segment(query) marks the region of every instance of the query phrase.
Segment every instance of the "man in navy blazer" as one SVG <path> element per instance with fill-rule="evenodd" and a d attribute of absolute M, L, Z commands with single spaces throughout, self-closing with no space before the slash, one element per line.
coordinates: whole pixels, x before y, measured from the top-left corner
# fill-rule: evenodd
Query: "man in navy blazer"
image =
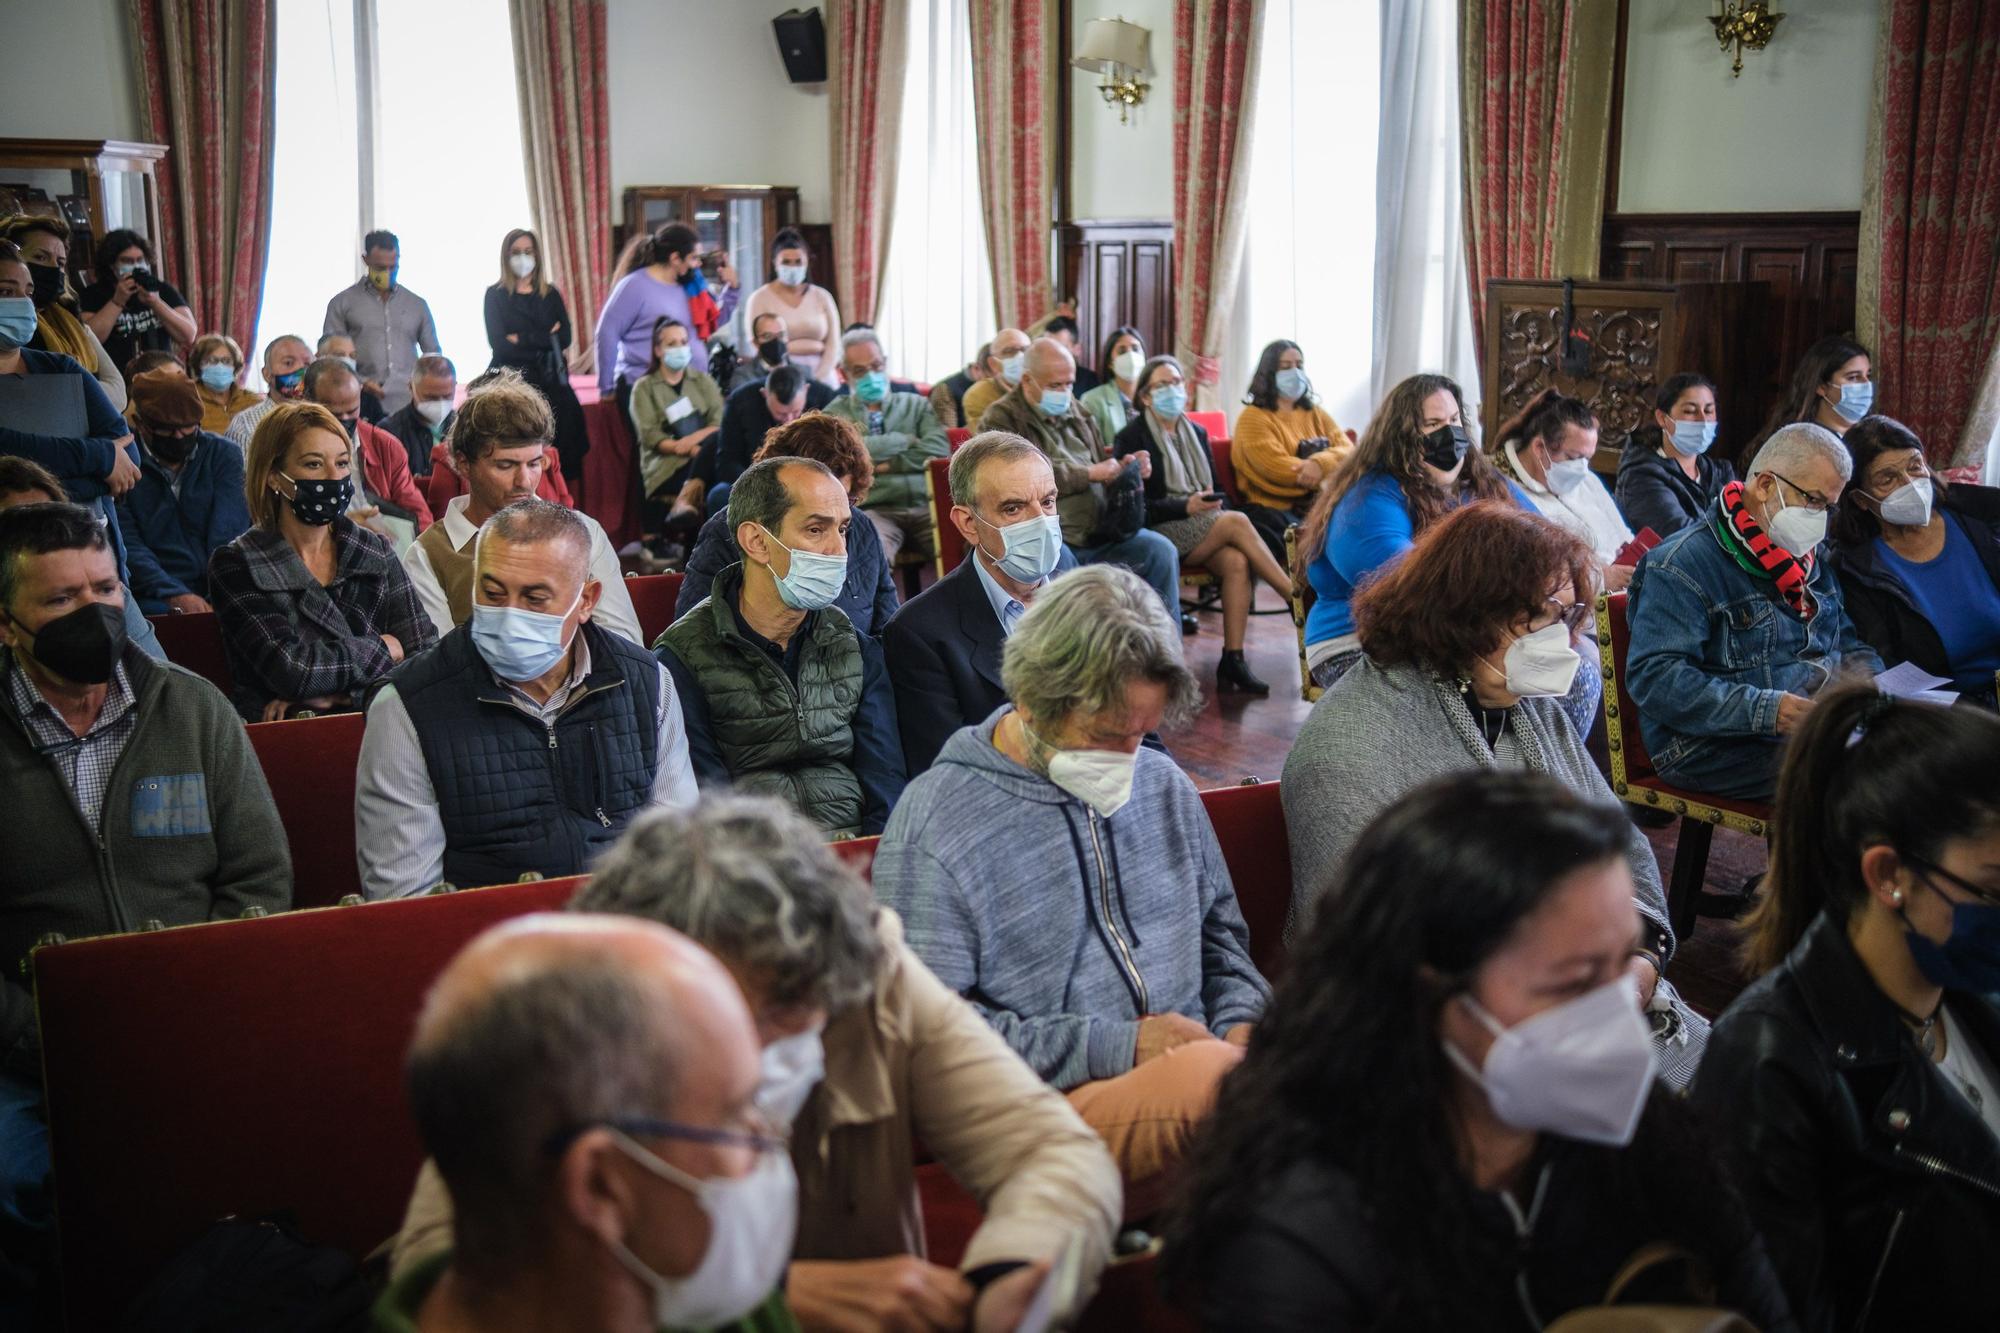
<path fill-rule="evenodd" d="M 990 431 L 972 438 L 952 456 L 950 468 L 951 520 L 969 547 L 967 558 L 928 589 L 904 604 L 889 621 L 882 635 L 885 660 L 895 696 L 908 776 L 927 770 L 954 731 L 983 721 L 1008 698 L 1000 677 L 1005 639 L 1036 594 L 1052 578 L 1077 566 L 1061 541 L 1054 471 L 1039 448 L 1019 435 Z"/>

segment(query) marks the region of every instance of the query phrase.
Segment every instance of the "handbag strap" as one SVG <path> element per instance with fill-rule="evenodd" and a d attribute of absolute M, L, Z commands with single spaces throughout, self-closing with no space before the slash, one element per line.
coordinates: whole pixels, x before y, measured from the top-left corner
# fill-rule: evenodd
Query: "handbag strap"
<path fill-rule="evenodd" d="M 1616 1274 L 1609 1285 L 1604 1301 L 1605 1305 L 1616 1305 L 1622 1298 L 1626 1289 L 1648 1271 L 1666 1264 L 1681 1263 L 1688 1265 L 1691 1273 L 1690 1287 L 1711 1296 L 1714 1284 L 1706 1263 L 1684 1247 L 1671 1241 L 1660 1240 L 1647 1243 L 1634 1252 Z"/>

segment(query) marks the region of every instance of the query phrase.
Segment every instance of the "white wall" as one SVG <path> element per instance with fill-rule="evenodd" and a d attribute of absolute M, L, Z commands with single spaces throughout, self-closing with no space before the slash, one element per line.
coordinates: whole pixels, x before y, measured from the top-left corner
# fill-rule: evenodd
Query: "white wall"
<path fill-rule="evenodd" d="M 827 84 L 790 84 L 769 20 L 798 3 L 793 0 L 608 0 L 608 101 L 611 123 L 612 207 L 620 214 L 622 189 L 642 185 L 729 184 L 797 186 L 804 221 L 830 222 L 830 147 Z"/>
<path fill-rule="evenodd" d="M 1853 210 L 1859 207 L 1882 0 L 1790 0 L 1772 42 L 1764 51 L 1746 51 L 1741 78 L 1734 78 L 1705 15 L 1711 6 L 1660 0 L 1633 0 L 1627 37 L 1618 208 L 1620 213 Z"/>
<path fill-rule="evenodd" d="M 138 139 L 139 135 L 139 88 L 132 55 L 126 0 L 65 0 L 34 6 L 32 18 L 17 15 L 0 44 L 0 135 L 19 137 Z"/>
<path fill-rule="evenodd" d="M 1131 111 L 1129 124 L 1120 124 L 1117 110 L 1104 104 L 1096 74 L 1072 68 L 1058 73 L 1070 90 L 1073 133 L 1073 218 L 1084 220 L 1171 219 L 1174 205 L 1172 154 L 1174 95 L 1173 72 L 1173 17 L 1171 0 L 1074 0 L 1072 50 L 1081 48 L 1084 25 L 1093 18 L 1122 18 L 1150 29 L 1152 74 L 1146 102 Z"/>

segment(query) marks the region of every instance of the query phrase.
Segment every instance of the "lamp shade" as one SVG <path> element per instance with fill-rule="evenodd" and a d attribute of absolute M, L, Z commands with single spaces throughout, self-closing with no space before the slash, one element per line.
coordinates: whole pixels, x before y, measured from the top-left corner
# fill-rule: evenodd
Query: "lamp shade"
<path fill-rule="evenodd" d="M 1105 74 L 1117 68 L 1148 74 L 1153 73 L 1149 59 L 1150 31 L 1145 27 L 1119 19 L 1096 19 L 1086 23 L 1080 47 L 1072 62 L 1078 68 Z"/>

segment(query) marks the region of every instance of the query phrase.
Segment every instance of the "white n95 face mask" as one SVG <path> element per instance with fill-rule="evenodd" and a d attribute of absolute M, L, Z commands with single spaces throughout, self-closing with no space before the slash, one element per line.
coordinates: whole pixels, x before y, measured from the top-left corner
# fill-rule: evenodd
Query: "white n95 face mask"
<path fill-rule="evenodd" d="M 1923 527 L 1929 523 L 1934 495 L 1934 487 L 1931 478 L 1925 477 L 1906 482 L 1878 503 L 1880 516 L 1888 522 L 1907 527 Z"/>
<path fill-rule="evenodd" d="M 812 1092 L 823 1079 L 825 1066 L 822 1029 L 815 1028 L 770 1042 L 762 1050 L 760 1080 L 755 1099 L 759 1110 L 775 1124 L 789 1129 Z"/>
<path fill-rule="evenodd" d="M 1475 1067 L 1465 1054 L 1445 1041 L 1445 1056 L 1484 1091 L 1497 1118 L 1518 1129 L 1553 1133 L 1580 1141 L 1621 1147 L 1631 1142 L 1651 1089 L 1658 1062 L 1650 1030 L 1638 1008 L 1636 984 L 1623 974 L 1607 984 L 1506 1029 L 1467 993 L 1457 998 L 1496 1037 L 1481 1067 Z"/>
<path fill-rule="evenodd" d="M 620 1241 L 611 1242 L 612 1253 L 629 1272 L 653 1292 L 656 1329 L 703 1329 L 734 1323 L 762 1305 L 775 1289 L 790 1260 L 797 1222 L 796 1179 L 788 1153 L 764 1150 L 750 1173 L 736 1178 L 697 1178 L 662 1159 L 614 1128 L 613 1139 L 626 1154 L 657 1176 L 693 1194 L 711 1223 L 708 1247 L 698 1267 L 685 1278 L 671 1278 L 653 1271 Z"/>
<path fill-rule="evenodd" d="M 1825 539 L 1828 525 L 1828 513 L 1799 506 L 1785 504 L 1780 493 L 1779 502 L 1782 508 L 1768 520 L 1769 535 L 1775 543 L 1795 557 L 1801 559 L 1808 555 Z"/>
<path fill-rule="evenodd" d="M 1129 802 L 1137 763 L 1136 753 L 1090 749 L 1056 749 L 1041 738 L 1022 721 L 1022 730 L 1033 744 L 1049 754 L 1045 770 L 1049 780 L 1064 791 L 1087 804 L 1100 816 L 1108 819 Z"/>
<path fill-rule="evenodd" d="M 1547 487 L 1557 495 L 1569 494 L 1590 477 L 1590 459 L 1572 459 L 1552 463 L 1547 472 Z"/>
<path fill-rule="evenodd" d="M 1572 645 L 1568 627 L 1559 621 L 1514 640 L 1503 653 L 1502 666 L 1507 692 L 1522 698 L 1559 697 L 1568 694 L 1582 662 Z"/>

